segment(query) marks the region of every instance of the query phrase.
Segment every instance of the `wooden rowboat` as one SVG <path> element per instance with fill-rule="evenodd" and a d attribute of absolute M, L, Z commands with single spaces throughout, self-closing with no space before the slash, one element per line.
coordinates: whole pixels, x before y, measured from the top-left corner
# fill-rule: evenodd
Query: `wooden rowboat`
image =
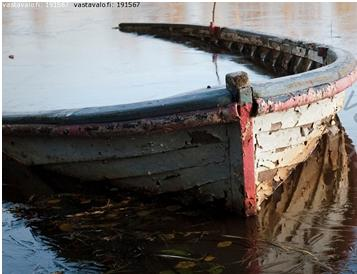
<path fill-rule="evenodd" d="M 199 195 L 200 199 L 222 199 L 228 209 L 248 216 L 256 214 L 262 201 L 271 194 L 289 175 L 298 164 L 306 160 L 328 128 L 335 123 L 335 115 L 343 107 L 345 92 L 357 79 L 356 60 L 346 51 L 318 44 L 298 41 L 253 32 L 210 26 L 159 24 L 119 24 L 120 31 L 145 34 L 184 43 L 207 50 L 243 55 L 273 72 L 280 77 L 260 83 L 250 83 L 248 76 L 243 71 L 226 75 L 226 86 L 200 90 L 170 98 L 133 104 L 65 110 L 25 114 L 3 114 L 3 153 L 25 165 L 37 166 L 85 181 L 109 180 L 122 187 L 145 190 L 151 193 L 163 193 L 189 190 Z"/>

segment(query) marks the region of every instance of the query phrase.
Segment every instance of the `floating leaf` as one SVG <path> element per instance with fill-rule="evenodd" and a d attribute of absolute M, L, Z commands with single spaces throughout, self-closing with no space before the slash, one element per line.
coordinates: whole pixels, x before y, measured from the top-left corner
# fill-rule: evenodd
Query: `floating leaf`
<path fill-rule="evenodd" d="M 182 269 L 187 269 L 192 268 L 196 266 L 196 263 L 192 261 L 182 261 L 178 263 L 177 264 L 175 267 L 175 268 Z"/>
<path fill-rule="evenodd" d="M 214 266 L 209 269 L 208 268 L 208 273 L 211 274 L 219 274 L 223 272 L 224 271 L 224 267 L 220 265 L 215 265 L 217 266 Z"/>
<path fill-rule="evenodd" d="M 64 232 L 69 232 L 73 231 L 73 228 L 71 224 L 67 223 L 63 223 L 59 225 L 59 229 Z"/>
<path fill-rule="evenodd" d="M 207 255 L 204 259 L 204 261 L 209 262 L 213 261 L 215 258 L 215 257 L 211 255 Z"/>
<path fill-rule="evenodd" d="M 161 253 L 167 255 L 182 256 L 184 257 L 191 256 L 191 253 L 185 250 L 173 249 L 169 249 L 165 250 L 161 250 Z"/>
<path fill-rule="evenodd" d="M 164 271 L 160 271 L 159 274 L 175 274 L 177 273 L 171 270 L 166 270 Z"/>
<path fill-rule="evenodd" d="M 51 199 L 53 200 L 48 200 L 47 203 L 50 204 L 56 204 L 61 202 L 61 200 L 59 199 Z"/>
<path fill-rule="evenodd" d="M 217 245 L 218 248 L 223 248 L 228 247 L 232 245 L 232 242 L 230 241 L 221 241 L 223 242 L 219 242 Z"/>

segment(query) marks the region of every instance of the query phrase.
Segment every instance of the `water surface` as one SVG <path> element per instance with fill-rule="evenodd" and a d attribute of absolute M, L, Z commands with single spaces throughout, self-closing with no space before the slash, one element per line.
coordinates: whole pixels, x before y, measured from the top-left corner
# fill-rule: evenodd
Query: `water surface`
<path fill-rule="evenodd" d="M 241 58 L 224 55 L 215 55 L 158 39 L 119 32 L 113 29 L 119 22 L 151 21 L 149 14 L 163 11 L 143 3 L 141 7 L 135 10 L 109 9 L 77 9 L 72 7 L 53 9 L 38 8 L 20 10 L 4 9 L 3 58 L 3 112 L 20 111 L 32 111 L 122 104 L 162 98 L 198 89 L 223 85 L 225 74 L 242 69 L 249 71 L 253 80 L 270 79 L 265 73 L 256 71 L 248 64 L 244 65 Z M 7 58 L 14 54 L 14 59 Z"/>

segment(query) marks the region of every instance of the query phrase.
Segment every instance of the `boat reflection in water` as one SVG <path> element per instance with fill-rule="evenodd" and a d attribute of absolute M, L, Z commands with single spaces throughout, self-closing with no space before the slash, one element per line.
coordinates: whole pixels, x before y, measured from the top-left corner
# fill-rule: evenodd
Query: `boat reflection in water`
<path fill-rule="evenodd" d="M 31 197 L 29 207 L 15 211 L 16 216 L 26 217 L 28 225 L 37 233 L 46 237 L 46 243 L 61 257 L 75 262 L 92 261 L 106 269 L 131 273 L 170 271 L 166 273 L 193 273 L 197 271 L 212 273 L 260 273 L 310 273 L 356 271 L 357 259 L 356 249 L 357 237 L 357 218 L 355 210 L 357 203 L 357 162 L 355 150 L 342 128 L 334 125 L 322 139 L 316 149 L 305 163 L 300 164 L 286 182 L 280 186 L 270 198 L 264 202 L 258 216 L 244 219 L 229 215 L 224 216 L 216 207 L 194 208 L 164 201 L 144 201 L 133 197 L 123 196 L 121 192 L 112 189 L 107 193 L 58 193 L 39 199 Z M 4 249 L 5 257 L 22 256 L 21 252 L 10 254 Z M 5 268 L 17 270 L 15 266 L 4 260 Z M 6 186 L 12 181 L 5 176 Z M 17 179 L 15 183 L 19 184 L 21 180 Z M 30 179 L 22 180 L 25 184 Z M 8 168 L 5 175 L 10 173 Z"/>
<path fill-rule="evenodd" d="M 356 235 L 353 234 L 356 229 L 357 219 L 355 215 L 353 202 L 356 202 L 356 179 L 352 174 L 356 175 L 356 154 L 350 141 L 342 129 L 332 128 L 329 134 L 325 135 L 319 146 L 306 162 L 300 165 L 294 173 L 265 204 L 259 216 L 260 229 L 258 237 L 280 243 L 265 251 L 259 259 L 263 269 L 275 272 L 283 269 L 292 272 L 314 273 L 319 267 L 326 271 L 338 268 L 341 259 L 347 259 L 349 255 L 354 249 Z"/>

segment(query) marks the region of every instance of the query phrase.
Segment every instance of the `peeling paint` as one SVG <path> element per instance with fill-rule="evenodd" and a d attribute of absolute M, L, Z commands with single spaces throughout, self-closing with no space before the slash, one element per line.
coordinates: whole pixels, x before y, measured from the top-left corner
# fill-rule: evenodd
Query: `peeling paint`
<path fill-rule="evenodd" d="M 220 107 L 213 109 L 176 114 L 152 118 L 142 119 L 122 122 L 70 125 L 36 124 L 4 124 L 2 128 L 4 136 L 69 136 L 73 137 L 114 136 L 125 136 L 139 134 L 143 134 L 159 132 L 170 132 L 181 129 L 199 127 L 209 125 L 228 123 L 238 121 L 239 117 L 237 110 L 237 103 L 233 103 L 224 107 Z"/>
<path fill-rule="evenodd" d="M 299 106 L 310 104 L 327 98 L 331 98 L 336 95 L 342 92 L 351 87 L 353 83 L 357 81 L 357 68 L 347 76 L 331 83 L 320 86 L 315 87 L 311 87 L 307 90 L 295 92 L 297 94 L 279 96 L 275 98 L 255 98 L 258 105 L 258 114 L 261 115 L 265 113 L 274 112 L 278 112 L 282 111 Z"/>

